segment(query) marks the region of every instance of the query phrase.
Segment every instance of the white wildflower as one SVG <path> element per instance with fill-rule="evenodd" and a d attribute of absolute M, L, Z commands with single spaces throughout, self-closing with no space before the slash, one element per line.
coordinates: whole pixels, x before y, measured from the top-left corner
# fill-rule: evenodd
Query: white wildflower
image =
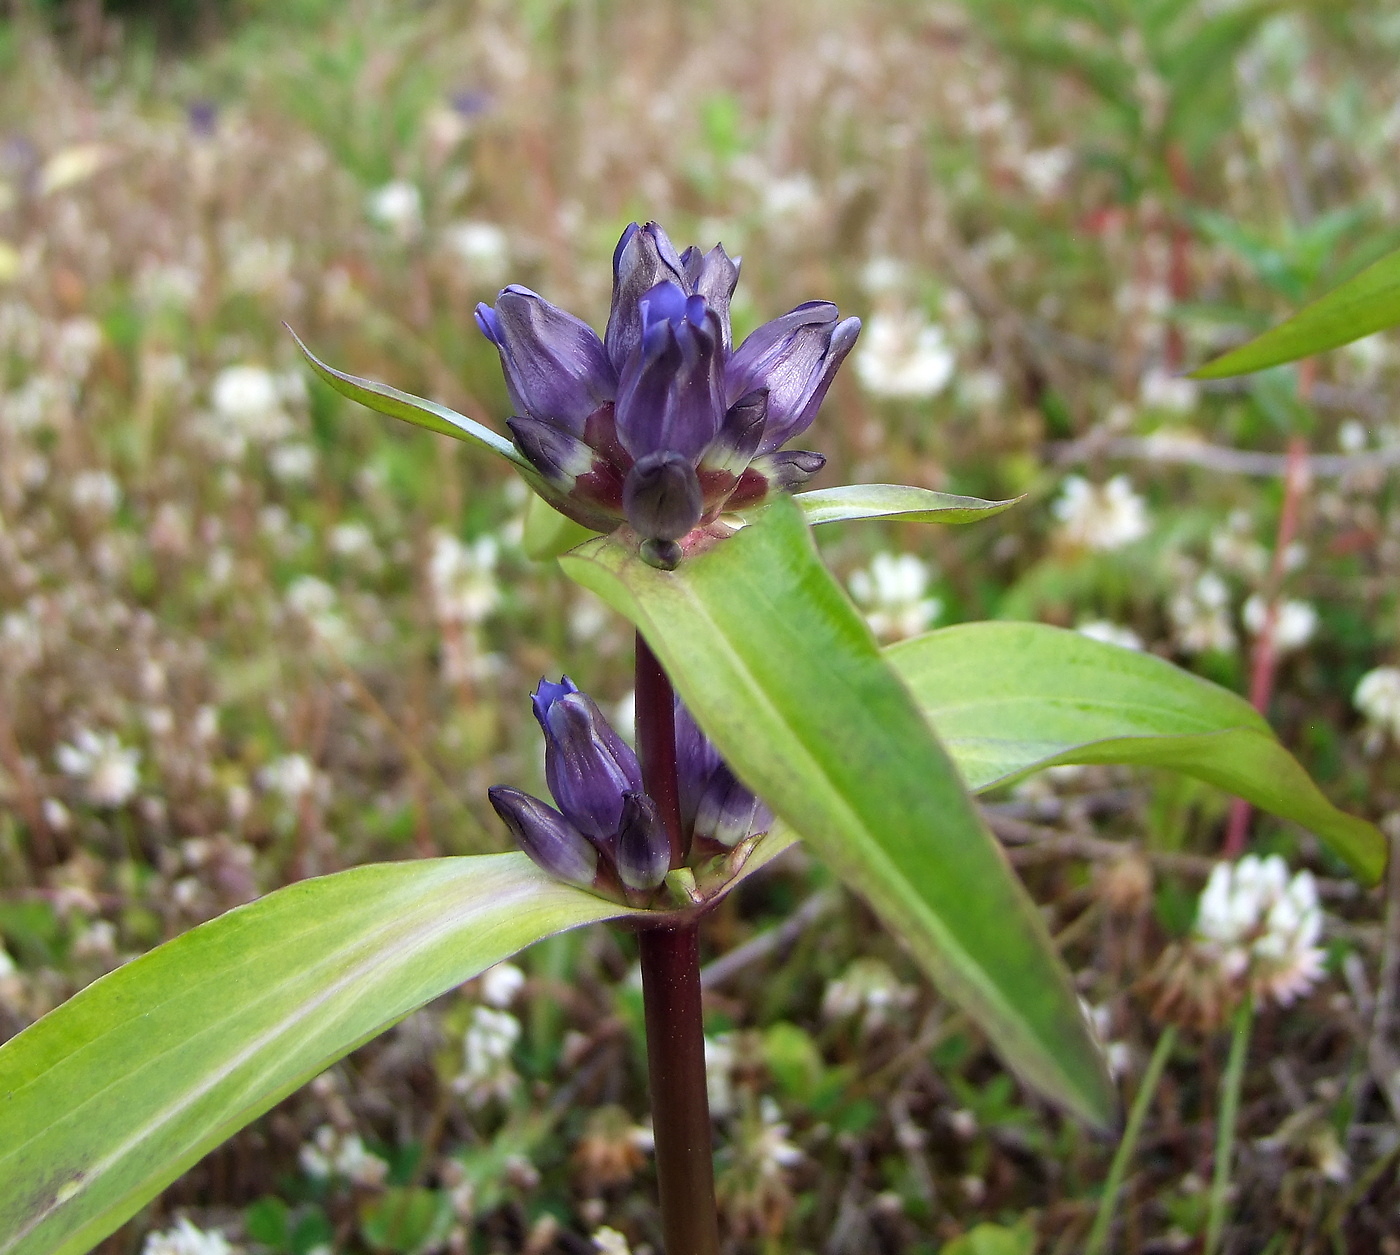
<path fill-rule="evenodd" d="M 1236 637 L 1229 613 L 1229 588 L 1216 572 L 1207 571 L 1178 592 L 1169 602 L 1168 612 L 1176 631 L 1177 645 L 1187 653 L 1197 654 L 1211 651 L 1230 652 L 1236 647 Z"/>
<path fill-rule="evenodd" d="M 489 1006 L 501 1009 L 508 1008 L 526 983 L 525 973 L 517 966 L 508 962 L 503 962 L 493 965 L 480 975 L 480 989 L 482 1000 Z"/>
<path fill-rule="evenodd" d="M 1065 180 L 1073 165 L 1073 151 L 1064 145 L 1026 152 L 1020 159 L 1020 172 L 1022 179 L 1035 196 L 1043 200 L 1048 200 L 1060 194 Z"/>
<path fill-rule="evenodd" d="M 494 536 L 487 534 L 468 544 L 464 544 L 449 532 L 437 531 L 434 535 L 428 569 L 429 580 L 438 617 L 444 623 L 474 625 L 481 623 L 495 610 L 501 599 L 501 591 L 495 573 L 499 552 L 499 544 Z"/>
<path fill-rule="evenodd" d="M 1146 371 L 1139 383 L 1139 403 L 1144 408 L 1176 414 L 1186 414 L 1196 408 L 1199 395 L 1199 385 L 1191 379 L 1176 375 L 1159 368 Z"/>
<path fill-rule="evenodd" d="M 475 1007 L 463 1039 L 463 1072 L 454 1083 L 454 1087 L 463 1094 L 472 1107 L 482 1107 L 493 1098 L 509 1100 L 520 1080 L 510 1063 L 512 1051 L 521 1034 L 521 1022 L 508 1012 L 487 1007 Z"/>
<path fill-rule="evenodd" d="M 1346 454 L 1356 454 L 1364 451 L 1369 441 L 1369 436 L 1366 426 L 1358 420 L 1350 419 L 1343 422 L 1338 429 L 1338 444 Z"/>
<path fill-rule="evenodd" d="M 766 218 L 793 221 L 799 221 L 813 217 L 821 208 L 821 197 L 815 181 L 806 172 L 797 172 L 792 174 L 768 178 L 761 184 L 762 198 L 762 211 Z"/>
<path fill-rule="evenodd" d="M 1400 744 L 1400 667 L 1384 666 L 1372 670 L 1365 674 L 1356 687 L 1353 698 L 1355 706 L 1371 726 L 1371 733 L 1377 748 L 1387 732 L 1393 740 Z"/>
<path fill-rule="evenodd" d="M 1120 1079 L 1127 1074 L 1131 1063 L 1131 1050 L 1127 1043 L 1112 1037 L 1113 1018 L 1111 1005 L 1107 1004 L 1092 1006 L 1081 1000 L 1081 1004 L 1087 1015 L 1102 1046 L 1109 1073 L 1114 1079 Z"/>
<path fill-rule="evenodd" d="M 294 753 L 277 758 L 263 766 L 257 773 L 257 782 L 263 790 L 278 795 L 288 804 L 295 804 L 305 795 L 321 785 L 321 775 L 306 756 Z"/>
<path fill-rule="evenodd" d="M 52 423 L 63 408 L 71 400 L 72 388 L 67 382 L 48 375 L 34 375 L 16 390 L 7 396 L 0 412 L 6 422 L 18 431 L 27 432 Z"/>
<path fill-rule="evenodd" d="M 1280 655 L 1302 648 L 1314 637 L 1318 623 L 1318 613 L 1311 603 L 1298 600 L 1283 600 L 1275 605 L 1273 629 L 1273 648 Z M 1257 636 L 1262 632 L 1268 617 L 1268 604 L 1260 594 L 1256 593 L 1246 600 L 1242 612 L 1243 621 L 1250 633 Z"/>
<path fill-rule="evenodd" d="M 416 237 L 421 230 L 423 222 L 422 196 L 417 186 L 404 180 L 395 180 L 373 191 L 366 200 L 366 210 L 371 219 L 403 242 Z"/>
<path fill-rule="evenodd" d="M 610 1227 L 604 1226 L 595 1231 L 591 1236 L 591 1240 L 596 1251 L 601 1255 L 631 1255 L 631 1249 L 624 1235 Z"/>
<path fill-rule="evenodd" d="M 1277 854 L 1263 859 L 1249 854 L 1235 864 L 1221 863 L 1214 868 L 1199 902 L 1195 932 L 1203 950 L 1215 961 L 1223 977 L 1250 990 L 1258 998 L 1270 998 L 1284 1006 L 1309 990 L 1322 974 L 1324 953 L 1318 944 L 1323 918 L 1313 877 L 1306 869 L 1289 878 L 1285 863 Z"/>
<path fill-rule="evenodd" d="M 106 470 L 90 470 L 81 472 L 74 477 L 70 487 L 70 498 L 77 509 L 94 513 L 111 514 L 121 501 L 121 488 L 114 476 Z"/>
<path fill-rule="evenodd" d="M 750 1140 L 745 1148 L 746 1158 L 763 1178 L 780 1177 L 782 1169 L 797 1165 L 804 1157 L 802 1151 L 788 1139 L 789 1126 L 781 1120 L 780 1110 L 772 1098 L 765 1096 L 760 1100 L 758 1122 L 749 1130 Z"/>
<path fill-rule="evenodd" d="M 914 1001 L 916 991 L 898 979 L 888 965 L 879 959 L 863 958 L 854 960 L 839 979 L 829 982 L 823 996 L 822 1013 L 828 1020 L 859 1018 L 863 1031 L 872 1032 L 882 1027 Z"/>
<path fill-rule="evenodd" d="M 78 730 L 71 743 L 60 744 L 55 753 L 56 762 L 64 773 L 83 782 L 87 798 L 94 805 L 105 807 L 121 807 L 131 800 L 139 786 L 140 750 L 123 745 L 114 733 L 97 733 L 84 728 Z"/>
<path fill-rule="evenodd" d="M 216 417 L 228 425 L 237 436 L 262 442 L 269 442 L 283 438 L 290 432 L 290 424 L 283 407 L 283 396 L 276 377 L 264 368 L 250 365 L 235 365 L 222 369 L 211 384 L 210 397 Z"/>
<path fill-rule="evenodd" d="M 1100 642 L 1119 646 L 1123 648 L 1140 651 L 1145 647 L 1140 636 L 1131 628 L 1105 620 L 1094 620 L 1082 623 L 1075 629 L 1079 634 Z"/>
<path fill-rule="evenodd" d="M 175 1227 L 162 1232 L 154 1232 L 148 1235 L 142 1249 L 142 1255 L 234 1255 L 235 1249 L 219 1231 L 203 1231 L 186 1218 L 181 1218 Z"/>
<path fill-rule="evenodd" d="M 269 468 L 278 480 L 288 483 L 298 483 L 310 480 L 315 472 L 317 461 L 317 452 L 310 444 L 303 442 L 292 442 L 275 445 L 268 455 Z"/>
<path fill-rule="evenodd" d="M 1060 534 L 1065 543 L 1098 551 L 1113 551 L 1140 540 L 1149 532 L 1149 520 L 1144 499 L 1136 493 L 1126 475 L 1115 476 L 1105 484 L 1096 486 L 1077 474 L 1065 479 L 1061 495 L 1052 506 L 1052 511 L 1061 524 Z"/>
<path fill-rule="evenodd" d="M 879 397 L 910 400 L 931 398 L 943 391 L 953 375 L 956 359 L 943 327 L 929 321 L 921 311 L 892 310 L 874 312 L 866 325 L 856 350 L 854 364 L 858 380 L 870 392 Z"/>
<path fill-rule="evenodd" d="M 288 608 L 295 614 L 304 619 L 318 637 L 337 651 L 345 651 L 352 644 L 350 629 L 339 612 L 337 592 L 325 581 L 313 575 L 302 575 L 289 585 L 285 595 Z"/>
<path fill-rule="evenodd" d="M 330 1125 L 322 1125 L 316 1132 L 311 1142 L 303 1144 L 298 1153 L 299 1163 L 308 1176 L 323 1181 L 337 1176 L 363 1187 L 376 1187 L 383 1184 L 388 1175 L 389 1165 L 384 1159 L 367 1150 L 358 1134 L 342 1134 Z"/>
<path fill-rule="evenodd" d="M 875 634 L 883 640 L 899 640 L 918 635 L 926 630 L 936 621 L 942 610 L 940 598 L 926 595 L 932 572 L 929 566 L 913 554 L 894 554 L 882 552 L 875 555 L 869 567 L 853 572 L 849 579 L 850 593 L 864 611 L 866 620 Z"/>
<path fill-rule="evenodd" d="M 1254 538 L 1253 520 L 1247 510 L 1237 509 L 1229 513 L 1224 528 L 1214 532 L 1211 538 L 1211 558 L 1216 565 L 1252 580 L 1262 579 L 1271 562 L 1268 550 Z"/>
<path fill-rule="evenodd" d="M 716 1118 L 723 1118 L 733 1113 L 735 1106 L 735 1098 L 732 1074 L 737 1057 L 732 1034 L 724 1033 L 704 1038 L 704 1052 L 708 1103 L 711 1115 Z"/>
<path fill-rule="evenodd" d="M 102 343 L 103 337 L 100 326 L 90 318 L 80 317 L 66 320 L 59 326 L 53 345 L 55 365 L 59 374 L 69 379 L 78 380 L 85 378 Z"/>
<path fill-rule="evenodd" d="M 450 250 L 465 264 L 472 279 L 488 286 L 496 284 L 504 278 L 508 270 L 510 261 L 509 241 L 506 231 L 495 222 L 464 220 L 451 224 L 443 230 L 443 238 Z"/>
<path fill-rule="evenodd" d="M 860 283 L 870 295 L 881 296 L 897 291 L 902 287 L 909 273 L 909 263 L 889 255 L 878 255 L 869 259 L 862 268 L 860 274 Z"/>

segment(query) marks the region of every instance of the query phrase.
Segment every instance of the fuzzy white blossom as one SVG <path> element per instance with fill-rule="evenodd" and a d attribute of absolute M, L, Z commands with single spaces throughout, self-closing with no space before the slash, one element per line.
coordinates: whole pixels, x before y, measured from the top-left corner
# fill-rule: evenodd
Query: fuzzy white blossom
<path fill-rule="evenodd" d="M 153 1232 L 147 1236 L 142 1249 L 142 1255 L 235 1255 L 236 1250 L 221 1233 L 215 1230 L 206 1231 L 199 1228 L 186 1218 L 182 1217 L 173 1228 L 160 1232 Z"/>
<path fill-rule="evenodd" d="M 269 469 L 278 480 L 287 483 L 301 483 L 310 480 L 314 475 L 317 463 L 317 453 L 314 447 L 304 441 L 294 441 L 275 445 L 268 454 Z"/>
<path fill-rule="evenodd" d="M 1236 647 L 1236 636 L 1229 612 L 1229 589 L 1224 580 L 1215 572 L 1207 571 L 1177 592 L 1168 604 L 1168 613 L 1176 631 L 1176 643 L 1187 653 L 1197 654 L 1211 651 L 1230 652 Z"/>
<path fill-rule="evenodd" d="M 1318 613 L 1310 603 L 1298 600 L 1284 600 L 1276 603 L 1273 626 L 1273 648 L 1280 655 L 1300 649 L 1309 643 L 1315 634 L 1318 623 Z M 1242 618 L 1247 629 L 1256 636 L 1262 632 L 1268 617 L 1268 602 L 1257 592 L 1247 599 L 1242 610 Z"/>
<path fill-rule="evenodd" d="M 70 487 L 70 498 L 77 509 L 94 513 L 111 514 L 121 501 L 121 491 L 118 482 L 110 472 L 103 470 L 88 470 L 75 475 Z"/>
<path fill-rule="evenodd" d="M 732 1034 L 722 1033 L 704 1038 L 704 1055 L 708 1103 L 712 1117 L 725 1118 L 735 1110 L 735 1098 L 732 1074 L 737 1057 Z"/>
<path fill-rule="evenodd" d="M 428 568 L 429 581 L 438 618 L 444 623 L 474 625 L 481 623 L 496 609 L 501 599 L 501 589 L 495 575 L 500 545 L 490 533 L 465 544 L 449 533 L 440 530 L 434 534 Z"/>
<path fill-rule="evenodd" d="M 1373 669 L 1364 675 L 1356 687 L 1353 698 L 1355 706 L 1371 726 L 1371 734 L 1377 745 L 1388 734 L 1395 742 L 1400 743 L 1400 667 L 1384 666 Z"/>
<path fill-rule="evenodd" d="M 510 263 L 509 240 L 506 231 L 495 222 L 464 220 L 450 225 L 443 230 L 444 241 L 452 252 L 466 265 L 472 279 L 488 285 L 495 284 L 504 278 Z"/>
<path fill-rule="evenodd" d="M 942 611 L 941 599 L 926 594 L 932 573 L 929 566 L 913 554 L 894 554 L 882 552 L 875 555 L 869 567 L 853 572 L 848 581 L 852 596 L 862 608 L 872 631 L 883 640 L 899 640 L 918 635 L 928 629 Z"/>
<path fill-rule="evenodd" d="M 1150 529 L 1145 500 L 1135 492 L 1127 475 L 1118 475 L 1101 485 L 1094 485 L 1081 476 L 1071 475 L 1063 483 L 1061 496 L 1053 503 L 1052 512 L 1061 524 L 1060 537 L 1071 545 L 1099 551 L 1116 550 L 1142 539 Z"/>
<path fill-rule="evenodd" d="M 1140 651 L 1145 647 L 1141 637 L 1131 628 L 1105 620 L 1095 620 L 1082 623 L 1075 629 L 1078 633 L 1093 640 L 1133 650 Z"/>
<path fill-rule="evenodd" d="M 749 1134 L 744 1159 L 755 1168 L 761 1177 L 771 1178 L 779 1176 L 784 1168 L 795 1166 L 804 1158 L 802 1150 L 789 1140 L 789 1125 L 781 1120 L 781 1114 L 777 1104 L 772 1098 L 765 1096 L 759 1102 L 758 1121 L 745 1131 Z"/>
<path fill-rule="evenodd" d="M 1318 944 L 1323 919 L 1314 878 L 1306 869 L 1290 878 L 1284 861 L 1277 854 L 1263 859 L 1250 854 L 1237 862 L 1216 864 L 1199 902 L 1194 932 L 1203 951 L 1215 961 L 1222 976 L 1245 987 L 1257 997 L 1285 1005 L 1307 992 L 1322 974 L 1324 953 Z"/>
<path fill-rule="evenodd" d="M 318 787 L 322 781 L 321 775 L 306 756 L 294 753 L 277 758 L 263 766 L 257 773 L 257 782 L 266 791 L 277 795 L 290 805 L 295 805 L 302 797 Z"/>
<path fill-rule="evenodd" d="M 489 1006 L 499 1009 L 504 1009 L 509 1007 L 526 983 L 525 973 L 516 965 L 506 962 L 493 965 L 480 975 L 480 988 L 482 1000 Z"/>
<path fill-rule="evenodd" d="M 229 425 L 239 437 L 267 443 L 285 437 L 290 432 L 290 423 L 283 407 L 283 395 L 276 376 L 262 367 L 243 364 L 223 368 L 215 378 L 210 388 L 210 397 L 216 418 Z"/>
<path fill-rule="evenodd" d="M 595 1250 L 601 1255 L 631 1255 L 631 1249 L 624 1235 L 617 1230 L 604 1226 L 595 1231 L 590 1238 Z"/>
<path fill-rule="evenodd" d="M 366 212 L 371 219 L 402 241 L 412 240 L 420 233 L 423 223 L 422 194 L 416 185 L 404 180 L 394 180 L 371 192 L 366 200 Z"/>
<path fill-rule="evenodd" d="M 463 1071 L 453 1084 L 473 1108 L 483 1107 L 493 1098 L 508 1101 L 518 1085 L 519 1077 L 511 1065 L 511 1054 L 522 1032 L 520 1020 L 506 1011 L 477 1006 L 473 1009 L 471 1019 L 463 1037 Z"/>
<path fill-rule="evenodd" d="M 375 1187 L 383 1184 L 387 1177 L 389 1166 L 384 1159 L 367 1150 L 358 1134 L 342 1134 L 330 1125 L 322 1125 L 316 1132 L 311 1141 L 302 1145 L 298 1155 L 299 1163 L 308 1176 L 321 1180 L 340 1177 L 362 1187 Z"/>
<path fill-rule="evenodd" d="M 78 730 L 71 743 L 61 743 L 54 752 L 57 765 L 65 774 L 82 782 L 86 796 L 92 804 L 104 807 L 121 807 L 131 800 L 139 786 L 139 767 L 141 756 L 139 749 L 124 746 L 114 733 L 98 733 L 84 728 Z"/>
<path fill-rule="evenodd" d="M 952 377 L 956 359 L 943 328 L 935 323 L 930 323 L 922 312 L 889 309 L 876 312 L 870 317 L 854 355 L 854 366 L 859 382 L 874 395 L 893 399 L 914 400 L 930 398 L 942 392 Z"/>
<path fill-rule="evenodd" d="M 1152 369 L 1144 374 L 1139 385 L 1139 399 L 1142 406 L 1150 409 L 1178 414 L 1188 413 L 1196 407 L 1199 395 L 1199 386 L 1194 380 L 1159 369 Z"/>
<path fill-rule="evenodd" d="M 862 958 L 851 963 L 842 976 L 827 985 L 822 1002 L 822 1015 L 829 1020 L 859 1018 L 863 1031 L 874 1032 L 913 1003 L 917 991 L 899 980 L 887 964 L 878 959 Z"/>

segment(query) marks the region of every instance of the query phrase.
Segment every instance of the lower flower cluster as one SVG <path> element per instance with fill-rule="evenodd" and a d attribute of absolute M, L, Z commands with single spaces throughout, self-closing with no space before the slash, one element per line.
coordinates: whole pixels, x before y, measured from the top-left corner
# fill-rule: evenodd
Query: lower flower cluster
<path fill-rule="evenodd" d="M 673 869 L 671 842 L 654 799 L 644 791 L 638 756 L 605 719 L 597 704 L 565 675 L 557 683 L 542 679 L 531 700 L 546 741 L 546 779 L 557 808 L 516 788 L 498 785 L 489 790 L 490 801 L 523 850 L 553 877 L 637 904 L 649 901 Z M 723 853 L 769 828 L 772 813 L 738 780 L 678 698 L 674 707 L 682 846 L 694 859 Z"/>

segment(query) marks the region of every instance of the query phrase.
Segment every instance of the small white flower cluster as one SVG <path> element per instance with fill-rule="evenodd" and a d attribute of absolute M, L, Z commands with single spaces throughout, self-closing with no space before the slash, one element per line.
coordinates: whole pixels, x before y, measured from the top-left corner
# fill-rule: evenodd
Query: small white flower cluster
<path fill-rule="evenodd" d="M 875 396 L 900 400 L 918 400 L 931 398 L 942 392 L 952 377 L 956 360 L 944 329 L 936 323 L 930 323 L 921 311 L 890 308 L 874 312 L 866 324 L 854 357 L 854 368 L 859 382 Z"/>
<path fill-rule="evenodd" d="M 142 1255 L 235 1255 L 236 1250 L 219 1231 L 203 1231 L 186 1218 L 182 1217 L 173 1228 L 162 1232 L 153 1232 L 147 1236 L 142 1249 Z"/>
<path fill-rule="evenodd" d="M 1311 989 L 1322 973 L 1324 953 L 1318 944 L 1323 920 L 1314 877 L 1305 869 L 1290 879 L 1283 859 L 1276 855 L 1263 858 L 1249 854 L 1236 863 L 1217 863 L 1199 902 L 1194 932 L 1202 950 L 1214 960 L 1222 978 L 1249 991 L 1256 997 L 1286 1005 Z"/>
<path fill-rule="evenodd" d="M 508 962 L 501 962 L 487 969 L 479 977 L 481 998 L 489 1007 L 504 1009 L 510 1006 L 526 983 L 525 973 L 517 966 Z"/>
<path fill-rule="evenodd" d="M 1175 629 L 1176 643 L 1185 653 L 1198 654 L 1212 651 L 1233 652 L 1237 643 L 1229 607 L 1230 597 L 1229 588 L 1222 577 L 1212 571 L 1206 571 L 1177 591 L 1168 604 L 1168 613 Z"/>
<path fill-rule="evenodd" d="M 1080 475 L 1066 477 L 1061 495 L 1052 506 L 1052 511 L 1061 524 L 1059 535 L 1063 542 L 1074 547 L 1103 551 L 1117 550 L 1142 539 L 1149 532 L 1149 519 L 1144 499 L 1136 493 L 1126 475 L 1118 475 L 1101 485 L 1094 485 Z"/>
<path fill-rule="evenodd" d="M 875 555 L 869 567 L 855 571 L 848 580 L 852 596 L 864 611 L 866 620 L 877 637 L 889 641 L 905 639 L 926 631 L 939 617 L 943 606 L 939 598 L 926 595 L 932 573 L 929 565 L 912 554 L 894 554 L 882 552 Z"/>
<path fill-rule="evenodd" d="M 625 1236 L 617 1230 L 604 1226 L 595 1231 L 591 1236 L 591 1240 L 596 1251 L 601 1255 L 631 1255 L 631 1249 Z"/>
<path fill-rule="evenodd" d="M 485 534 L 467 545 L 446 531 L 436 531 L 433 536 L 428 572 L 436 613 L 441 623 L 470 626 L 480 625 L 497 607 L 501 599 L 500 586 L 496 578 L 496 568 L 499 556 L 499 543 L 493 535 Z"/>
<path fill-rule="evenodd" d="M 1144 648 L 1144 643 L 1138 633 L 1128 627 L 1105 620 L 1095 620 L 1082 623 L 1075 629 L 1078 633 L 1098 642 L 1116 645 L 1123 648 L 1140 651 Z"/>
<path fill-rule="evenodd" d="M 389 1166 L 385 1160 L 367 1150 L 358 1134 L 342 1134 L 330 1125 L 322 1125 L 316 1132 L 311 1142 L 303 1144 L 299 1151 L 298 1160 L 306 1175 L 319 1180 L 327 1180 L 335 1177 L 347 1180 L 358 1186 L 371 1188 L 381 1186 L 387 1178 Z"/>
<path fill-rule="evenodd" d="M 708 1101 L 711 1117 L 721 1119 L 733 1114 L 736 1104 L 733 1081 L 733 1072 L 737 1057 L 733 1034 L 723 1033 L 704 1037 L 704 1055 Z"/>
<path fill-rule="evenodd" d="M 858 1018 L 862 1032 L 875 1032 L 912 1004 L 916 996 L 916 989 L 900 981 L 885 962 L 873 958 L 860 958 L 851 963 L 842 976 L 827 985 L 822 1002 L 822 1015 L 829 1020 Z"/>
<path fill-rule="evenodd" d="M 1378 751 L 1387 735 L 1400 745 L 1400 667 L 1383 666 L 1374 669 L 1365 674 L 1356 687 L 1353 698 L 1355 706 L 1368 722 L 1367 747 L 1373 752 Z"/>
<path fill-rule="evenodd" d="M 139 768 L 141 754 L 138 749 L 124 746 L 115 734 L 94 732 L 83 727 L 77 731 L 72 742 L 59 744 L 55 752 L 56 763 L 65 774 L 82 782 L 87 800 L 95 806 L 115 808 L 123 806 L 134 797 L 139 787 Z"/>
<path fill-rule="evenodd" d="M 1273 648 L 1277 655 L 1293 652 L 1305 646 L 1313 639 L 1318 623 L 1318 614 L 1312 604 L 1301 600 L 1286 599 L 1275 603 L 1273 621 Z M 1255 593 L 1246 600 L 1242 613 L 1245 626 L 1255 637 L 1262 633 L 1268 618 L 1269 605 L 1262 595 Z"/>
<path fill-rule="evenodd" d="M 411 241 L 421 233 L 423 224 L 423 208 L 421 192 L 416 185 L 405 180 L 394 180 L 376 189 L 366 198 L 366 212 L 371 220 L 388 231 L 392 236 L 401 242 Z"/>
<path fill-rule="evenodd" d="M 485 1106 L 494 1098 L 507 1102 L 514 1093 L 520 1079 L 511 1064 L 511 1054 L 523 1030 L 518 1019 L 507 1011 L 479 1006 L 474 1008 L 463 1039 L 463 1071 L 455 1080 L 454 1087 L 474 1110 Z"/>
<path fill-rule="evenodd" d="M 771 1097 L 765 1096 L 759 1101 L 758 1120 L 745 1130 L 749 1134 L 744 1157 L 757 1171 L 761 1178 L 780 1177 L 783 1169 L 800 1163 L 804 1157 L 802 1150 L 789 1140 L 789 1125 L 781 1119 L 781 1112 L 776 1102 Z"/>
<path fill-rule="evenodd" d="M 466 267 L 470 278 L 484 286 L 494 285 L 502 282 L 508 273 L 510 262 L 509 239 L 504 229 L 496 223 L 479 220 L 460 220 L 445 228 L 441 236 L 447 247 Z"/>

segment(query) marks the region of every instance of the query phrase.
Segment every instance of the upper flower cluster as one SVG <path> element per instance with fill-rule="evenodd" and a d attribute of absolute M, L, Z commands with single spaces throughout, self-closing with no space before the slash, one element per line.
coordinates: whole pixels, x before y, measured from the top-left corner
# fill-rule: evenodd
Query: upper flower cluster
<path fill-rule="evenodd" d="M 721 512 L 758 504 L 771 493 L 800 485 L 825 463 L 821 454 L 780 448 L 810 425 L 842 360 L 861 330 L 858 318 L 842 320 L 831 302 L 807 302 L 752 332 L 736 350 L 731 343 L 730 306 L 740 267 L 719 244 L 706 254 L 692 246 L 680 255 L 658 224 L 627 227 L 614 252 L 612 305 L 604 337 L 527 288 L 514 284 L 500 292 L 495 306 L 478 305 L 476 321 L 500 354 L 515 416 L 507 422 L 517 447 L 558 494 L 551 504 L 575 520 L 603 532 L 626 520 L 644 541 L 643 553 L 658 566 L 674 566 L 681 553 L 677 541 Z"/>
<path fill-rule="evenodd" d="M 515 788 L 497 785 L 488 791 L 492 804 L 526 853 L 553 876 L 587 887 L 644 895 L 659 887 L 671 868 L 671 847 L 655 802 L 644 791 L 638 757 L 609 724 L 594 701 L 565 676 L 557 683 L 542 679 L 532 698 L 534 712 L 546 738 L 546 780 L 558 810 Z M 703 853 L 732 846 L 771 824 L 771 813 L 736 778 L 678 699 L 675 704 L 677 776 L 684 847 Z"/>

